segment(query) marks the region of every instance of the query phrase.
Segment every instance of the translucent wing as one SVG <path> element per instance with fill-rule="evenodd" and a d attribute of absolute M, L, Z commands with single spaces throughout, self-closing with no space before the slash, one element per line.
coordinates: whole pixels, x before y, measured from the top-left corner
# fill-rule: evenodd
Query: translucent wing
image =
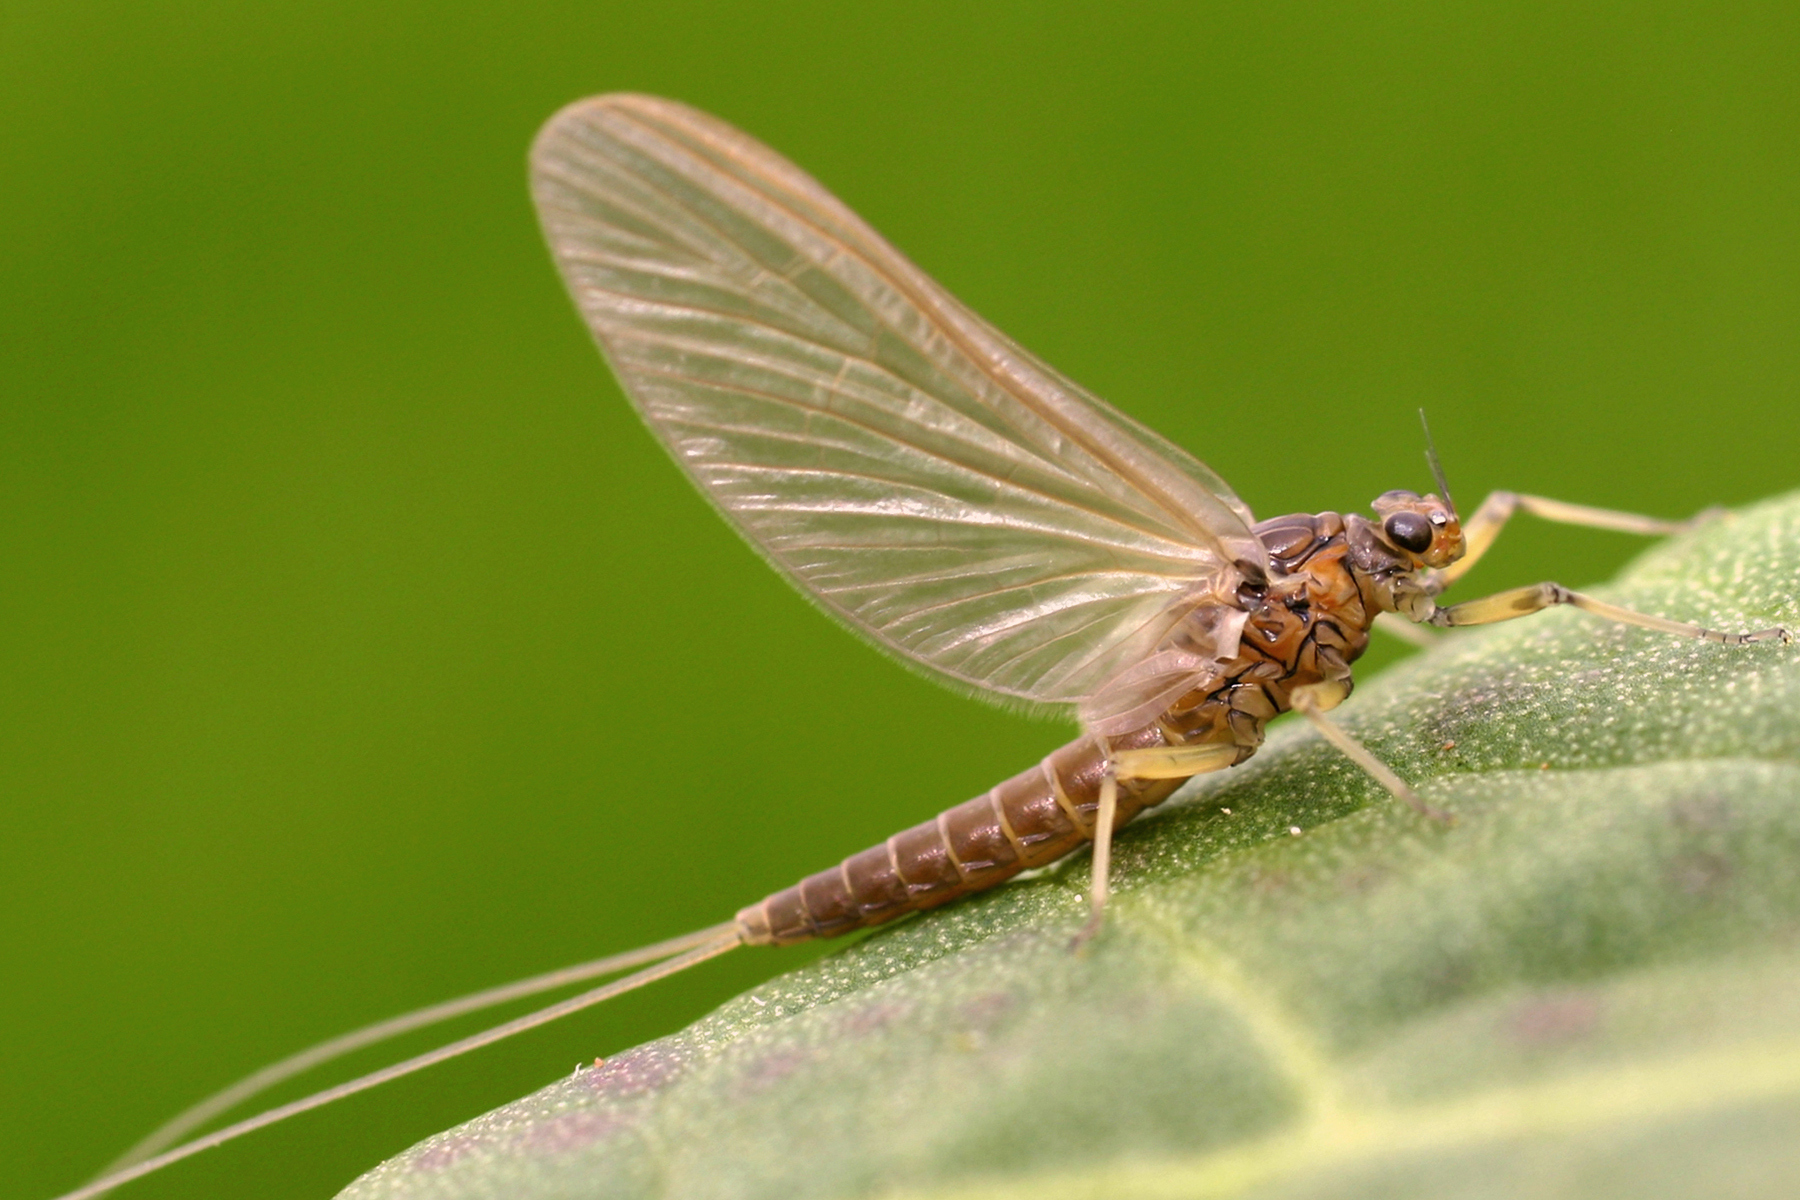
<path fill-rule="evenodd" d="M 533 190 L 552 251 L 579 308 L 639 412 L 705 494 L 786 576 L 851 627 L 952 685 L 1038 702 L 1075 703 L 1147 655 L 1171 624 L 1238 571 L 1259 576 L 1264 556 L 1245 507 L 1205 465 L 1068 381 L 967 310 L 802 171 L 746 135 L 689 107 L 647 96 L 617 95 L 584 100 L 553 117 L 533 146 Z"/>

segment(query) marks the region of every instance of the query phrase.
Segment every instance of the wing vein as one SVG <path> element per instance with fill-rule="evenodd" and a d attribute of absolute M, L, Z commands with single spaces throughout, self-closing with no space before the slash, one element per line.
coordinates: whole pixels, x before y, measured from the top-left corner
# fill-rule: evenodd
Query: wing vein
<path fill-rule="evenodd" d="M 546 127 L 533 151 L 534 183 L 546 233 L 568 286 L 633 405 L 699 488 L 774 566 L 846 625 L 943 681 L 995 695 L 1060 705 L 1083 701 L 1150 652 L 1144 641 L 1239 569 L 1254 576 L 1265 559 L 1246 508 L 1206 466 L 1066 379 L 959 303 L 806 174 L 755 141 L 702 113 L 650 97 L 612 96 L 572 105 Z"/>
<path fill-rule="evenodd" d="M 714 141 L 710 143 L 748 175 L 764 183 L 768 190 L 758 191 L 765 202 L 861 263 L 867 270 L 894 285 L 935 327 L 940 336 L 960 348 L 965 356 L 979 366 L 986 367 L 991 380 L 1091 456 L 1113 468 L 1120 475 L 1142 485 L 1149 481 L 1132 478 L 1136 473 L 1088 437 L 1087 432 L 1067 422 L 1059 411 L 1038 401 L 1029 388 L 1014 386 L 1013 376 L 994 371 L 990 356 L 959 335 L 953 324 L 946 322 L 937 299 L 918 287 L 899 270 L 885 269 L 845 241 L 808 219 L 793 206 L 776 200 L 769 192 L 780 188 L 775 178 L 748 159 L 737 156 Z M 1160 488 L 1149 488 L 1142 493 L 1158 502 L 1179 527 L 1187 526 L 1187 514 L 1169 506 Z M 653 125 L 628 112 L 623 118 L 654 134 L 661 133 Z M 877 311 L 872 314 L 893 333 L 904 340 L 904 335 Z M 695 131 L 694 136 L 704 142 L 707 138 L 703 131 Z M 850 221 L 862 224 L 851 214 Z"/>

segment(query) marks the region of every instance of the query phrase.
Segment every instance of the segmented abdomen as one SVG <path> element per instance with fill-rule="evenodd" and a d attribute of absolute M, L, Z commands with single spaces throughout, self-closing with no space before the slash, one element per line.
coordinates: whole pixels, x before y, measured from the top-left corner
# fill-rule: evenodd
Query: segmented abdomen
<path fill-rule="evenodd" d="M 1085 735 L 1053 752 L 1037 765 L 978 796 L 739 912 L 736 921 L 745 944 L 782 944 L 838 935 L 936 906 L 992 886 L 1024 870 L 1056 860 L 1091 838 L 1106 756 L 1094 739 Z M 1121 824 L 1172 794 L 1183 780 L 1145 780 L 1120 783 L 1117 823 Z M 1166 745 L 1162 731 L 1155 726 L 1109 741 L 1114 750 Z"/>

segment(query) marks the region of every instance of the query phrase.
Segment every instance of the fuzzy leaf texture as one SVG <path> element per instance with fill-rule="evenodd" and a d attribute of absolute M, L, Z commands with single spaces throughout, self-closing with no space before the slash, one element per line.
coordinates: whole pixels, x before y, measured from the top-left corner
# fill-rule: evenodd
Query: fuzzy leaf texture
<path fill-rule="evenodd" d="M 1087 859 L 902 924 L 736 999 L 686 1030 L 633 1050 L 414 1147 L 356 1181 L 341 1200 L 676 1197 L 703 1200 L 1000 1197 L 1493 1198 L 1521 1196 L 1746 1197 L 1786 1193 L 1800 1167 L 1800 646 L 1698 644 L 1562 610 L 1450 637 L 1364 688 L 1337 714 L 1356 736 L 1459 820 L 1443 829 L 1398 806 L 1301 722 L 1287 721 L 1248 765 L 1201 779 L 1120 837 L 1109 925 L 1083 955 L 1068 952 L 1084 912 Z M 1731 516 L 1652 549 L 1601 595 L 1615 602 L 1731 630 L 1800 624 L 1800 493 Z"/>

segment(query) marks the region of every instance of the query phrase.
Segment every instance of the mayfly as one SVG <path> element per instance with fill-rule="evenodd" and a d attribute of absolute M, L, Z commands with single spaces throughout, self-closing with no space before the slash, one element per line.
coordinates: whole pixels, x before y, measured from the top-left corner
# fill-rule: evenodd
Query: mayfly
<path fill-rule="evenodd" d="M 1296 514 L 1259 521 L 1208 466 L 1063 377 L 956 301 L 805 173 L 731 126 L 670 100 L 615 94 L 576 103 L 549 121 L 531 155 L 534 196 L 553 255 L 578 308 L 639 414 L 702 493 L 783 576 L 855 632 L 952 688 L 994 699 L 1073 710 L 1081 736 L 995 788 L 691 935 L 453 1001 L 349 1034 L 273 1065 L 173 1120 L 71 1199 L 91 1196 L 209 1146 L 611 997 L 740 946 L 782 944 L 846 933 L 936 907 L 1091 845 L 1090 916 L 1076 942 L 1096 931 L 1107 895 L 1110 841 L 1117 827 L 1169 797 L 1184 779 L 1244 762 L 1276 715 L 1296 710 L 1390 793 L 1426 818 L 1446 819 L 1327 715 L 1345 698 L 1377 617 L 1445 628 L 1500 622 L 1566 604 L 1608 620 L 1733 646 L 1789 637 L 1785 629 L 1727 632 L 1616 607 L 1550 581 L 1444 607 L 1436 599 L 1480 558 L 1513 514 L 1655 536 L 1686 525 L 1511 493 L 1492 494 L 1464 521 L 1430 449 L 1437 493 L 1390 491 L 1373 501 L 1373 514 Z M 334 1057 L 408 1030 L 556 987 L 636 968 L 634 973 L 533 1014 L 166 1150 L 167 1146 L 257 1092 Z"/>

